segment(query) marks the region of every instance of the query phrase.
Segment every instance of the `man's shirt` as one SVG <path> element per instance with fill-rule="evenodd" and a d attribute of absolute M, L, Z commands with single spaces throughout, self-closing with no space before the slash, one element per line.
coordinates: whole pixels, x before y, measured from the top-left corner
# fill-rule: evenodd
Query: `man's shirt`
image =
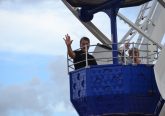
<path fill-rule="evenodd" d="M 74 64 L 75 69 L 76 70 L 82 68 L 86 66 L 86 57 L 85 53 L 81 50 L 77 50 L 73 52 L 75 52 L 75 59 L 74 57 L 73 62 L 77 64 Z M 88 54 L 87 55 L 88 61 L 88 65 L 97 65 L 97 63 L 95 59 L 92 55 Z"/>

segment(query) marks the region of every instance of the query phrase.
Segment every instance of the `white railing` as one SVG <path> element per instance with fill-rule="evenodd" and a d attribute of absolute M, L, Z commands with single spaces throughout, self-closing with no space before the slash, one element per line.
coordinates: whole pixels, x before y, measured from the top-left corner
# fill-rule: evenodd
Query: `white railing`
<path fill-rule="evenodd" d="M 128 58 L 130 58 L 128 51 L 135 46 L 135 45 L 140 44 L 140 46 L 147 46 L 142 48 L 147 48 L 145 49 L 139 49 L 140 56 L 138 57 L 141 61 L 141 64 L 155 64 L 158 58 L 160 50 L 159 47 L 154 44 L 147 44 L 133 43 L 129 43 L 130 47 L 129 47 L 130 49 L 128 50 L 126 50 L 123 43 L 118 43 L 119 45 L 117 46 L 122 46 L 123 48 L 124 49 L 119 48 L 117 51 L 118 51 L 118 57 L 119 64 L 126 65 L 131 64 L 127 62 Z M 111 49 L 112 44 L 103 44 L 105 45 L 101 45 L 101 47 L 105 46 L 105 48 L 101 50 L 97 51 L 93 50 L 97 47 L 100 47 L 100 45 L 91 45 L 89 50 L 84 53 L 82 54 L 86 54 L 84 60 L 74 63 L 72 58 L 71 60 L 71 58 L 67 56 L 67 62 L 68 72 L 75 70 L 74 65 L 80 63 L 84 62 L 86 65 L 85 67 L 87 68 L 89 64 L 88 63 L 89 60 L 87 56 L 87 53 L 88 51 L 88 54 L 93 54 L 97 63 L 99 64 L 97 65 L 102 65 L 102 64 L 97 62 L 104 62 L 103 64 L 113 64 L 112 63 L 114 57 L 111 55 L 109 57 L 105 56 L 107 54 L 113 54 L 111 53 L 116 50 L 114 50 Z M 149 45 L 150 46 L 154 47 L 154 51 L 150 51 L 149 49 Z M 135 55 L 134 53 L 134 49 L 133 50 L 133 54 L 132 59 L 134 59 Z M 132 64 L 136 64 L 133 60 Z M 76 50 L 81 50 L 81 48 L 80 48 Z M 87 50 L 87 45 L 86 48 Z M 123 50 L 122 52 L 120 51 Z M 121 53 L 123 52 L 124 54 Z M 89 59 L 92 60 L 94 59 Z M 106 54 L 104 55 L 102 54 Z"/>

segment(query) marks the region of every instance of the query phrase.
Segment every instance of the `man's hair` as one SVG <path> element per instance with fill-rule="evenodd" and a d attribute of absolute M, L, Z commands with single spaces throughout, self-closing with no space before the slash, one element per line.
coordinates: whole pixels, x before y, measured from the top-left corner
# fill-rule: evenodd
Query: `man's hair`
<path fill-rule="evenodd" d="M 90 44 L 90 39 L 87 37 L 82 37 L 80 40 L 80 45 L 83 40 L 84 40 L 89 42 Z"/>

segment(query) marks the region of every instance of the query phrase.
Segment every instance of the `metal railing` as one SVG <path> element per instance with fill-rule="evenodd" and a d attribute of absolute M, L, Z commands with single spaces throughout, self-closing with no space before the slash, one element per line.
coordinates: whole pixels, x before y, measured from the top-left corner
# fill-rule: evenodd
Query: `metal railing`
<path fill-rule="evenodd" d="M 122 46 L 116 51 L 118 51 L 118 57 L 119 64 L 126 65 L 131 64 L 128 61 L 129 57 L 130 59 L 129 53 L 128 53 L 131 48 L 135 48 L 134 46 L 138 44 L 138 45 L 143 46 L 145 46 L 145 49 L 140 49 L 136 48 L 139 50 L 139 54 L 138 59 L 142 62 L 139 64 L 155 64 L 158 58 L 160 50 L 158 46 L 154 44 L 150 44 L 146 43 L 147 44 L 136 43 L 132 42 L 134 43 L 129 43 L 129 47 L 128 51 L 124 46 L 126 45 L 122 43 L 118 43 L 118 46 Z M 100 45 L 94 45 L 86 46 L 86 50 L 88 46 L 89 47 L 91 48 L 85 53 L 82 53 L 86 55 L 85 56 L 84 60 L 74 63 L 72 59 L 67 55 L 67 60 L 68 74 L 71 71 L 75 70 L 74 65 L 84 62 L 86 66 L 85 66 L 86 68 L 89 67 L 88 61 L 94 59 L 88 59 L 87 53 L 88 54 L 92 54 L 95 58 L 96 61 L 98 65 L 108 64 L 112 64 L 113 58 L 117 58 L 112 56 L 112 52 L 117 50 L 113 50 L 111 48 L 112 44 L 104 44 Z M 133 50 L 133 54 L 131 58 L 134 59 L 136 57 L 134 51 L 134 49 L 131 50 Z M 135 60 L 132 60 L 132 64 L 137 64 L 133 61 Z M 97 47 L 101 49 L 100 50 L 96 50 Z M 81 48 L 80 48 L 76 50 L 81 50 Z M 150 48 L 151 46 L 152 50 Z M 109 54 L 109 56 L 106 55 Z M 123 52 L 124 54 L 121 53 Z"/>

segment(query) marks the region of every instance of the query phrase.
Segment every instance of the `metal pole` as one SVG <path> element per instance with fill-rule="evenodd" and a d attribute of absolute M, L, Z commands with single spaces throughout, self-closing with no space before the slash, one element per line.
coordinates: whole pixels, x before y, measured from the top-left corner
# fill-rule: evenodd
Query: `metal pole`
<path fill-rule="evenodd" d="M 69 73 L 69 63 L 68 52 L 67 54 L 67 65 L 68 75 Z"/>
<path fill-rule="evenodd" d="M 149 64 L 149 56 L 148 58 L 149 54 L 149 50 L 148 43 L 147 44 L 147 64 Z"/>
<path fill-rule="evenodd" d="M 86 69 L 88 66 L 88 56 L 87 45 L 85 45 L 85 48 L 86 52 L 85 50 L 86 60 Z"/>
<path fill-rule="evenodd" d="M 110 16 L 111 22 L 111 33 L 112 41 L 113 45 L 112 43 L 112 51 L 113 49 L 112 53 L 113 59 L 113 64 L 118 64 L 118 47 L 117 32 L 117 27 L 116 18 L 118 10 L 118 8 L 113 8 L 110 10 L 110 14 L 108 13 L 106 13 Z"/>
<path fill-rule="evenodd" d="M 156 53 L 157 51 L 157 56 L 156 60 L 158 60 L 159 53 L 159 49 L 157 45 L 156 44 L 157 49 Z"/>
<path fill-rule="evenodd" d="M 126 51 L 125 46 L 125 42 L 124 44 L 124 63 L 126 66 L 126 52 L 125 54 Z"/>
<path fill-rule="evenodd" d="M 134 41 L 133 43 L 133 52 L 132 50 L 133 54 L 132 52 L 133 58 L 133 65 L 135 63 L 134 60 Z"/>

